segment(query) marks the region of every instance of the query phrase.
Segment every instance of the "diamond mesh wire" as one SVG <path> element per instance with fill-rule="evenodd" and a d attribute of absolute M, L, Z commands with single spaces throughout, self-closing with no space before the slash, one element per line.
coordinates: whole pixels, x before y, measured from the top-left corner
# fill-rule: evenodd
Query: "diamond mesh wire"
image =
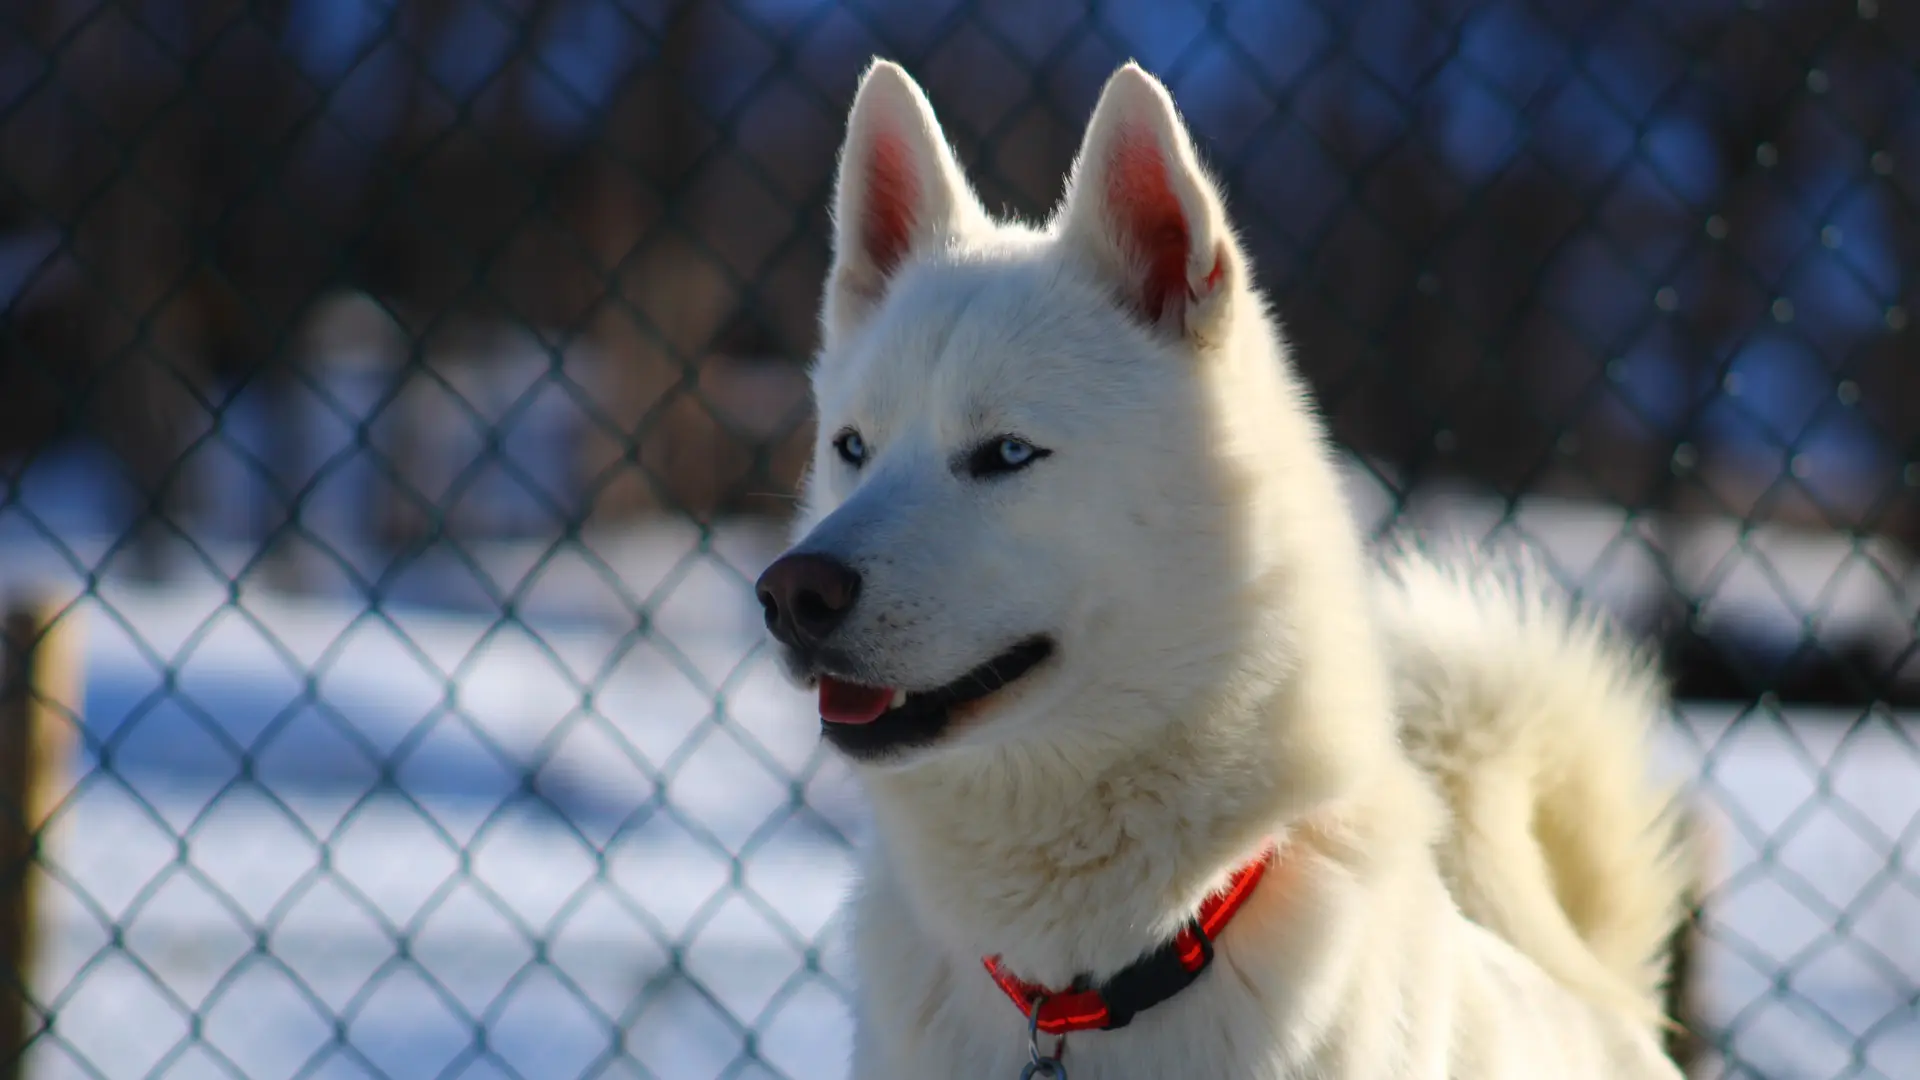
<path fill-rule="evenodd" d="M 861 814 L 760 645 L 747 584 L 773 553 L 810 438 L 803 375 L 827 253 L 825 204 L 846 101 L 870 55 L 901 59 L 926 86 L 989 206 L 1033 216 L 1052 203 L 1099 84 L 1129 57 L 1165 78 L 1193 126 L 1348 460 L 1356 506 L 1373 528 L 1408 521 L 1521 539 L 1667 652 L 1678 688 L 1668 762 L 1692 780 L 1709 845 L 1687 997 L 1700 1076 L 1911 1077 L 1920 1058 L 1920 755 L 1913 720 L 1920 373 L 1911 326 L 1920 241 L 1920 8 L 1887 0 L 1292 0 L 1043 4 L 988 0 L 19 0 L 0 14 L 0 584 L 46 597 L 84 629 L 84 697 L 58 710 L 79 745 L 33 857 L 44 884 L 24 1062 L 27 1077 L 816 1077 L 843 1073 L 847 982 L 833 924 Z"/>

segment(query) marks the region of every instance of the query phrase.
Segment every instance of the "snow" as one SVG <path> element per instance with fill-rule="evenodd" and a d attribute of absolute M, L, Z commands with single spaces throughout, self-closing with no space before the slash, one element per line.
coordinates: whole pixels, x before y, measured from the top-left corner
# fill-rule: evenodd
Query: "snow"
<path fill-rule="evenodd" d="M 1842 713 L 1694 704 L 1684 708 L 1667 734 L 1668 762 L 1677 775 L 1694 779 L 1695 796 L 1711 823 L 1711 893 L 1701 965 L 1707 1014 L 1727 1039 L 1729 1072 L 1710 1069 L 1704 1075 L 1778 1078 L 1911 1077 L 1920 1058 L 1920 1013 L 1916 1012 L 1916 981 L 1920 981 L 1920 879 L 1910 862 L 1920 842 L 1920 722 L 1879 712 Z"/>
<path fill-rule="evenodd" d="M 32 1063 L 35 1080 L 87 1076 L 574 1076 L 837 1075 L 846 1056 L 843 963 L 825 942 L 847 880 L 858 809 L 844 772 L 817 748 L 814 727 L 762 658 L 743 592 L 720 576 L 686 575 L 648 633 L 540 624 L 250 592 L 237 608 L 220 588 L 99 586 L 74 607 L 86 634 L 85 752 L 50 831 L 49 928 L 36 987 L 55 1018 Z M 683 538 L 670 532 L 640 546 L 664 561 Z"/>
<path fill-rule="evenodd" d="M 805 703 L 771 674 L 738 591 L 717 592 L 662 615 L 664 644 L 607 629 L 546 628 L 399 607 L 368 617 L 357 604 L 251 595 L 243 615 L 210 590 L 103 587 L 87 613 L 87 753 L 52 830 L 48 936 L 37 985 L 55 1020 L 31 1062 L 35 1080 L 90 1076 L 401 1077 L 841 1077 L 847 1056 L 846 973 L 834 919 L 849 876 L 860 808 L 843 771 L 816 749 Z M 1691 776 L 1708 760 L 1702 792 L 1716 809 L 1720 880 L 1706 968 L 1714 1017 L 1732 1023 L 1736 1059 L 1773 1078 L 1845 1074 L 1857 1035 L 1869 1039 L 1853 1075 L 1896 1077 L 1920 1052 L 1910 988 L 1920 969 L 1920 882 L 1886 853 L 1914 846 L 1920 810 L 1913 722 L 1874 715 L 1861 720 L 1691 706 L 1668 735 L 1669 766 Z"/>
<path fill-rule="evenodd" d="M 238 390 L 185 468 L 220 497 L 184 533 L 191 548 L 162 587 L 126 583 L 116 536 L 139 507 L 121 470 L 96 451 L 58 449 L 23 469 L 0 500 L 0 585 L 51 588 L 86 625 L 85 749 L 50 834 L 47 937 L 35 988 L 53 1023 L 28 1064 L 33 1080 L 79 1077 L 841 1077 L 846 1070 L 845 966 L 834 927 L 862 817 L 845 771 L 816 747 L 812 717 L 762 653 L 744 583 L 779 545 L 775 530 L 662 525 L 577 538 L 445 545 L 392 567 L 368 536 L 383 428 L 368 436 L 382 374 L 340 358 L 322 374 L 300 460 L 265 468 L 267 418 Z M 1705 995 L 1740 1076 L 1910 1078 L 1920 1057 L 1919 751 L 1912 718 L 1694 705 L 1667 732 L 1670 767 L 1699 781 L 1719 838 Z M 1404 508 L 1413 520 L 1484 535 L 1496 523 L 1552 552 L 1556 565 L 1630 619 L 1650 620 L 1672 586 L 1706 599 L 1697 621 L 1757 627 L 1775 656 L 1815 631 L 1831 642 L 1861 640 L 1910 679 L 1917 572 L 1882 545 L 1714 522 L 1675 523 L 1592 505 L 1420 495 Z M 456 380 L 468 420 L 427 422 L 430 498 L 476 456 L 499 458 L 471 484 L 478 515 L 536 534 L 553 525 L 554 504 L 503 488 L 562 488 L 569 415 L 542 352 L 493 367 L 495 382 Z M 1555 30 L 1491 9 L 1474 18 L 1429 86 L 1442 156 L 1469 177 L 1495 172 L 1524 142 L 1472 137 L 1511 128 L 1522 95 L 1488 94 L 1486 73 L 1520 88 L 1555 66 Z M 1891 296 L 1894 269 L 1883 201 L 1858 197 L 1831 216 L 1847 247 L 1806 255 L 1797 323 L 1833 322 L 1843 343 L 1880 329 L 1883 305 L 1853 303 L 1862 272 Z M 589 11 L 591 33 L 551 34 L 536 51 L 574 75 L 566 104 L 534 78 L 530 114 L 564 135 L 641 40 Z M 1761 335 L 1738 350 L 1744 415 L 1786 425 L 1830 390 L 1788 343 Z M 295 0 L 287 45 L 309 77 L 331 87 L 380 27 L 357 5 Z M 1796 446 L 1832 491 L 1878 475 L 1884 450 L 1847 412 L 1809 427 Z M 1634 117 L 1668 187 L 1711 188 L 1712 131 L 1683 119 Z M 1569 95 L 1535 135 L 1582 174 L 1606 164 L 1587 146 L 1624 105 L 1590 93 Z M 278 592 L 244 520 L 309 481 L 291 561 L 303 594 Z M 1202 51 L 1178 88 L 1202 135 L 1238 110 L 1235 66 Z M 390 112 L 395 60 L 372 55 L 329 106 L 372 132 Z M 1673 357 L 1644 344 L 1615 365 L 1636 400 L 1657 413 L 1681 400 Z M 1150 53 L 1188 40 L 1176 5 L 1125 5 L 1117 30 Z M 1309 216 L 1346 177 L 1336 170 L 1282 168 L 1261 180 Z M 31 278 L 58 237 L 24 232 L 0 241 L 0 299 Z M 1579 311 L 1598 311 L 1627 294 L 1571 255 L 1562 277 Z M 1290 0 L 1254 12 L 1280 40 L 1311 41 L 1319 7 Z M 1777 438 L 1719 411 L 1707 450 L 1773 453 Z M 817 0 L 752 0 L 752 21 L 783 35 L 810 26 Z M 698 96 L 719 103 L 762 73 L 727 61 L 702 65 Z M 453 18 L 427 53 L 454 84 L 475 25 Z M 1625 37 L 1592 53 L 1602 83 L 1652 55 Z M 1356 505 L 1371 527 L 1399 508 L 1397 494 L 1357 473 Z M 1411 114 L 1338 93 L 1320 96 L 1397 130 Z M 752 107 L 770 117 L 806 107 L 807 95 L 761 93 Z M 1633 206 L 1670 202 L 1637 171 L 1620 179 Z M 1401 32 L 1390 18 L 1354 28 L 1369 42 Z"/>
<path fill-rule="evenodd" d="M 0 588 L 34 587 L 70 604 L 85 639 L 84 747 L 50 831 L 45 937 L 34 989 L 52 1024 L 31 1052 L 31 1078 L 605 1078 L 844 1077 L 848 1052 L 847 971 L 837 920 L 862 828 L 862 808 L 845 770 L 819 749 L 809 705 L 774 673 L 746 585 L 782 543 L 778 527 L 658 525 L 574 537 L 443 544 L 384 572 L 363 530 L 337 520 L 320 534 L 343 557 L 309 559 L 301 592 L 281 591 L 249 539 L 203 522 L 164 584 L 140 585 L 120 575 L 110 468 L 58 454 L 35 463 L 0 510 Z M 1920 751 L 1913 717 L 1693 705 L 1666 732 L 1667 763 L 1712 807 L 1716 859 L 1703 996 L 1731 1054 L 1727 1076 L 1909 1078 L 1920 1055 L 1920 876 L 1907 864 L 1920 841 Z M 1912 573 L 1892 555 L 1856 566 L 1855 546 L 1635 522 L 1605 508 L 1531 500 L 1501 526 L 1548 551 L 1556 566 L 1627 617 L 1650 611 L 1671 572 L 1735 618 L 1793 636 L 1810 606 L 1825 625 L 1898 621 Z M 1483 501 L 1418 493 L 1405 508 L 1411 522 L 1483 535 L 1507 512 Z M 1392 493 L 1356 469 L 1356 507 L 1370 526 L 1392 512 Z M 1656 565 L 1647 544 L 1665 537 L 1673 565 Z"/>

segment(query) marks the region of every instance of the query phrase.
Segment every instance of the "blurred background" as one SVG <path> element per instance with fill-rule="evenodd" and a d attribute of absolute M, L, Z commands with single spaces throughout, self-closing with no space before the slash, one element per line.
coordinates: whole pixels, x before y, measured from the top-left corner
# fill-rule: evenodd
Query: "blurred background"
<path fill-rule="evenodd" d="M 855 77 L 874 54 L 900 59 L 925 85 L 989 207 L 1035 217 L 1052 205 L 1101 81 L 1129 57 L 1166 79 L 1190 121 L 1345 452 L 1357 511 L 1372 530 L 1415 524 L 1537 546 L 1561 575 L 1663 649 L 1678 689 L 1662 761 L 1690 784 L 1710 843 L 1688 998 L 1699 1077 L 1920 1077 L 1920 659 L 1916 659 L 1920 518 L 1920 14 L 1910 0 L 1133 0 L 9 0 L 0 14 L 0 584 L 20 612 L 8 666 L 58 635 L 72 664 L 9 716 L 40 716 L 35 769 L 0 770 L 2 884 L 34 865 L 25 963 L 3 966 L 0 1078 L 839 1078 L 849 1040 L 836 914 L 863 825 L 856 795 L 762 645 L 749 583 L 777 551 L 811 435 L 803 370 L 814 344 L 832 166 Z"/>

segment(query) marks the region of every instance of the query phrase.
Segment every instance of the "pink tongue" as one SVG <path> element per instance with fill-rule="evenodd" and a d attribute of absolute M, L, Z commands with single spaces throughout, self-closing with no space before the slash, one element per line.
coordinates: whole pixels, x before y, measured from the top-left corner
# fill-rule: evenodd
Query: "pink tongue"
<path fill-rule="evenodd" d="M 819 681 L 819 710 L 822 718 L 828 722 L 855 725 L 868 724 L 878 719 L 889 708 L 894 694 L 893 689 L 869 687 L 843 682 L 823 676 Z"/>

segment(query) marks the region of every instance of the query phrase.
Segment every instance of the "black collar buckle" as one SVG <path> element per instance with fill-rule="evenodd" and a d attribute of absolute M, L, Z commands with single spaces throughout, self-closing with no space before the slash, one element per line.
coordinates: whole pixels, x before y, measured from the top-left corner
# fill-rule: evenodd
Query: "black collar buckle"
<path fill-rule="evenodd" d="M 1196 919 L 1189 922 L 1185 930 L 1201 948 L 1200 962 L 1191 971 L 1182 960 L 1181 935 L 1175 937 L 1115 974 L 1099 988 L 1108 1012 L 1107 1030 L 1125 1027 L 1137 1013 L 1166 1001 L 1193 983 L 1210 966 L 1214 956 L 1213 945 Z"/>

